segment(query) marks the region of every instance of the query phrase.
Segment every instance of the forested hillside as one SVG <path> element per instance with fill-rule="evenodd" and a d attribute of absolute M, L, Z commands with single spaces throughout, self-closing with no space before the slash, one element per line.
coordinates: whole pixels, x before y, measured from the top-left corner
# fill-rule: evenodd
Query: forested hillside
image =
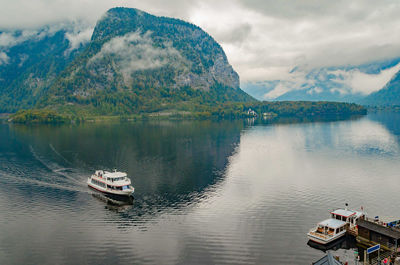
<path fill-rule="evenodd" d="M 186 109 L 194 104 L 217 104 L 223 102 L 250 101 L 254 100 L 239 88 L 239 77 L 227 60 L 225 53 L 221 47 L 212 37 L 195 25 L 177 19 L 154 16 L 132 8 L 112 8 L 98 22 L 94 30 L 91 41 L 85 51 L 72 62 L 61 74 L 43 99 L 39 103 L 39 107 L 50 107 L 67 112 L 74 111 L 87 111 L 102 115 L 111 114 L 127 114 L 159 111 L 174 108 Z"/>
<path fill-rule="evenodd" d="M 44 27 L 37 30 L 17 30 L 0 32 L 0 112 L 14 112 L 20 109 L 30 108 L 34 107 L 39 98 L 43 96 L 56 79 L 59 74 L 79 53 L 84 48 L 84 44 L 73 48 L 67 37 L 70 32 L 70 25 L 57 25 L 57 28 Z"/>

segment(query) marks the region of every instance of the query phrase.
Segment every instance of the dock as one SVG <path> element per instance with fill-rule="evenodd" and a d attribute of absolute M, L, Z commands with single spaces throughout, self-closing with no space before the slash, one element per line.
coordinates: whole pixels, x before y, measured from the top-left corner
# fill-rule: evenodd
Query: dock
<path fill-rule="evenodd" d="M 399 222 L 398 221 L 388 222 L 381 221 L 378 219 L 374 219 L 366 217 L 362 217 L 357 222 L 358 231 L 356 238 L 357 243 L 364 251 L 364 264 L 378 264 L 378 256 L 381 261 L 386 258 L 395 257 L 399 255 L 400 249 L 399 250 L 400 242 L 400 227 L 398 226 Z M 366 249 L 370 248 L 379 245 L 379 255 L 376 254 L 372 257 L 367 257 L 367 253 Z M 398 260 L 395 264 L 400 264 Z"/>
<path fill-rule="evenodd" d="M 358 242 L 369 247 L 378 244 L 380 244 L 382 248 L 388 251 L 399 252 L 400 240 L 400 228 L 388 226 L 386 223 L 381 223 L 374 220 L 366 217 L 357 221 L 358 229 L 358 234 L 356 238 Z"/>

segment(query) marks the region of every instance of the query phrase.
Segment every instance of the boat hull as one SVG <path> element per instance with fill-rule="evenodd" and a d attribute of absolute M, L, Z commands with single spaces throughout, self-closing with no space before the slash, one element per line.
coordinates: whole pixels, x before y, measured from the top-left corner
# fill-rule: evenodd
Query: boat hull
<path fill-rule="evenodd" d="M 128 197 L 133 196 L 134 189 L 131 189 L 123 191 L 110 191 L 102 188 L 95 185 L 94 185 L 88 181 L 87 185 L 92 189 L 107 195 L 114 196 L 117 198 Z"/>

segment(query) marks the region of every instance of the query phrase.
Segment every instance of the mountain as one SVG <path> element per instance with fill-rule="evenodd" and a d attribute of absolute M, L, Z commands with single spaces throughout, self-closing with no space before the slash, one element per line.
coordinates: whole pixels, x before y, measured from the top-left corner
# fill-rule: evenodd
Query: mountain
<path fill-rule="evenodd" d="M 114 114 L 163 111 L 167 109 L 176 108 L 190 109 L 199 104 L 217 104 L 221 102 L 250 101 L 255 100 L 240 89 L 239 76 L 228 62 L 227 58 L 221 46 L 209 35 L 200 28 L 194 25 L 178 19 L 154 16 L 139 10 L 130 8 L 112 8 L 97 23 L 90 42 L 82 53 L 73 60 L 58 77 L 38 104 L 39 107 L 49 107 L 67 111 L 83 109 L 100 114 Z"/>
<path fill-rule="evenodd" d="M 69 24 L 67 25 L 58 25 L 51 27 L 46 27 L 36 30 L 17 30 L 0 32 L 0 112 L 13 112 L 22 108 L 30 108 L 34 106 L 38 100 L 52 84 L 57 77 L 84 47 L 80 42 L 73 42 L 72 39 L 75 30 L 73 25 Z"/>
<path fill-rule="evenodd" d="M 247 83 L 242 86 L 244 90 L 258 99 L 265 100 L 275 100 L 284 101 L 288 100 L 327 101 L 334 101 L 362 103 L 368 95 L 373 94 L 383 88 L 388 81 L 393 77 L 400 67 L 400 58 L 388 59 L 390 60 L 377 61 L 361 65 L 349 66 L 325 67 L 310 69 L 299 67 L 294 67 L 286 80 L 277 80 Z"/>
<path fill-rule="evenodd" d="M 384 88 L 380 90 L 369 95 L 360 102 L 365 105 L 376 106 L 400 106 L 400 71 L 396 73 L 396 74 L 385 86 Z"/>

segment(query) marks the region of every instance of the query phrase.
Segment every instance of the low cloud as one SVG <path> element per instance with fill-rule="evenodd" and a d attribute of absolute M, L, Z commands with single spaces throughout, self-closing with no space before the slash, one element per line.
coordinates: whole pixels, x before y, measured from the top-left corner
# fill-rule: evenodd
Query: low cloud
<path fill-rule="evenodd" d="M 35 29 L 21 29 L 7 30 L 0 33 L 0 49 L 7 49 L 11 47 L 19 44 L 28 40 L 39 41 L 45 37 L 53 35 L 60 30 L 73 31 L 74 25 L 70 23 L 59 23 L 56 24 Z"/>
<path fill-rule="evenodd" d="M 91 38 L 94 28 L 92 27 L 88 27 L 90 28 L 74 30 L 72 32 L 68 32 L 64 35 L 68 40 L 70 44 L 69 48 L 67 52 L 70 52 L 79 48 L 84 44 L 89 42 Z"/>
<path fill-rule="evenodd" d="M 369 74 L 361 72 L 357 69 L 349 71 L 337 70 L 329 73 L 336 76 L 335 82 L 344 84 L 345 86 L 350 88 L 350 91 L 338 91 L 344 94 L 357 94 L 368 95 L 374 92 L 378 91 L 383 88 L 400 69 L 400 63 L 390 68 L 381 71 L 377 74 Z"/>
<path fill-rule="evenodd" d="M 4 52 L 0 52 L 0 66 L 8 63 L 9 59 L 8 55 Z"/>
<path fill-rule="evenodd" d="M 381 89 L 389 82 L 400 69 L 400 63 L 386 65 L 382 62 L 381 69 L 376 65 L 370 66 L 332 68 L 319 68 L 308 71 L 307 68 L 296 68 L 289 72 L 282 80 L 278 80 L 258 82 L 249 82 L 244 84 L 244 89 L 250 93 L 254 91 L 256 97 L 263 100 L 273 100 L 279 98 L 287 93 L 301 90 L 303 96 L 308 95 L 318 96 L 320 93 L 327 97 L 327 94 L 338 94 L 343 97 L 350 96 L 355 96 L 362 97 L 368 95 Z M 262 88 L 264 88 L 265 93 L 261 93 Z"/>
<path fill-rule="evenodd" d="M 23 30 L 21 31 L 16 31 L 4 32 L 0 33 L 0 48 L 7 48 L 16 45 L 34 37 L 38 39 L 42 37 L 39 33 L 39 31 L 37 30 Z"/>
<path fill-rule="evenodd" d="M 129 82 L 131 78 L 132 73 L 141 70 L 153 69 L 176 63 L 183 60 L 179 52 L 174 48 L 173 48 L 171 43 L 163 43 L 161 47 L 156 47 L 150 37 L 152 33 L 150 32 L 143 34 L 139 32 L 133 32 L 120 37 L 116 37 L 105 43 L 99 53 L 89 60 L 88 65 L 90 67 L 100 62 L 105 58 L 112 57 L 114 61 L 123 75 L 125 80 Z"/>
<path fill-rule="evenodd" d="M 107 9 L 117 6 L 135 7 L 153 14 L 180 18 L 193 23 L 203 28 L 221 44 L 227 54 L 229 61 L 240 75 L 243 82 L 252 82 L 270 80 L 281 80 L 294 83 L 290 70 L 299 65 L 309 71 L 316 68 L 336 67 L 350 65 L 359 65 L 400 56 L 400 35 L 394 33 L 400 31 L 400 22 L 398 18 L 400 3 L 395 0 L 376 1 L 372 0 L 346 0 L 328 1 L 306 0 L 222 0 L 218 1 L 204 0 L 172 0 L 167 2 L 162 0 L 150 0 L 146 1 L 136 0 L 81 0 L 39 0 L 35 1 L 21 0 L 8 1 L 0 0 L 0 29 L 21 28 L 19 29 L 36 28 L 44 25 L 68 21 L 85 20 L 93 27 L 96 22 Z M 88 37 L 83 32 L 79 35 L 69 36 L 72 49 L 79 46 L 80 41 Z"/>

